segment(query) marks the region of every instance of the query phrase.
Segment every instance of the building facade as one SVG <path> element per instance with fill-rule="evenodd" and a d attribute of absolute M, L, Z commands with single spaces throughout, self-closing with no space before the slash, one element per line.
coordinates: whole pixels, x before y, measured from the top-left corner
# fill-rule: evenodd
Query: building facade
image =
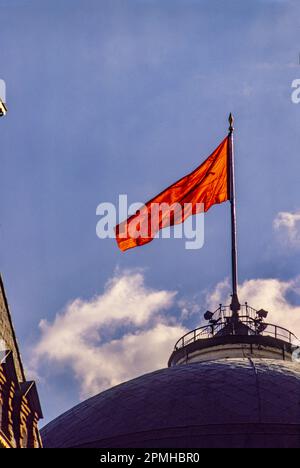
<path fill-rule="evenodd" d="M 38 428 L 38 421 L 43 417 L 35 382 L 26 380 L 18 345 L 15 334 L 2 279 L 0 275 L 0 448 L 41 448 L 42 444 L 40 434 Z"/>

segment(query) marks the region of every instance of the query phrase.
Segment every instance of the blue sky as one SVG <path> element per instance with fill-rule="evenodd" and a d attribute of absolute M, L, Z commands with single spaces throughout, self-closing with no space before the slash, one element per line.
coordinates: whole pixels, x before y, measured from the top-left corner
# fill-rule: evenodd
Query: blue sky
<path fill-rule="evenodd" d="M 45 318 L 51 326 L 57 314 L 66 312 L 66 305 L 79 298 L 88 303 L 104 293 L 108 280 L 129 272 L 142 271 L 141 297 L 151 296 L 151 291 L 164 291 L 162 311 L 167 306 L 170 290 L 178 293 L 172 317 L 181 323 L 178 301 L 198 304 L 200 311 L 183 325 L 189 327 L 200 322 L 203 309 L 201 300 L 230 274 L 230 233 L 228 204 L 216 206 L 205 216 L 205 246 L 199 251 L 185 251 L 184 240 L 156 240 L 145 246 L 122 254 L 113 240 L 99 240 L 96 236 L 96 206 L 103 201 L 117 202 L 118 193 L 127 193 L 130 202 L 145 201 L 200 164 L 220 142 L 227 132 L 229 111 L 235 114 L 235 134 L 240 283 L 255 279 L 289 282 L 297 278 L 300 256 L 299 245 L 279 241 L 273 223 L 279 212 L 297 213 L 300 208 L 299 181 L 300 106 L 291 102 L 291 82 L 300 76 L 299 53 L 299 2 L 271 0 L 238 1 L 196 0 L 43 0 L 0 0 L 1 29 L 0 34 L 0 78 L 6 80 L 9 115 L 1 121 L 0 241 L 1 245 L 1 267 L 20 345 L 27 363 L 32 360 L 32 350 L 41 339 L 40 321 Z M 62 362 L 48 356 L 38 369 L 40 396 L 47 421 L 74 404 L 81 398 L 79 377 L 67 360 Z M 299 296 L 297 290 L 288 297 L 292 304 L 298 304 Z M 124 328 L 119 327 L 114 338 L 124 335 Z M 141 325 L 135 322 L 135 334 Z"/>

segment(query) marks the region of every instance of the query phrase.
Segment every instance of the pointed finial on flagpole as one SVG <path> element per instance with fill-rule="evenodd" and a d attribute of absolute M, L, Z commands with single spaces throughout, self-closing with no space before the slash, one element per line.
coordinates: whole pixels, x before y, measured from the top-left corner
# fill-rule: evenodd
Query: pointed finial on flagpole
<path fill-rule="evenodd" d="M 232 133 L 234 129 L 233 125 L 234 123 L 234 119 L 232 113 L 230 113 L 229 116 L 228 120 L 229 122 L 229 132 Z"/>

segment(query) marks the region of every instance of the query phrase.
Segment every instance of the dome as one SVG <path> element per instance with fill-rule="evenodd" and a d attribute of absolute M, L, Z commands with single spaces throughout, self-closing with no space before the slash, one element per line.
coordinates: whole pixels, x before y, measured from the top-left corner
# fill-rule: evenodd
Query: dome
<path fill-rule="evenodd" d="M 107 448 L 112 447 L 175 448 L 214 447 L 300 447 L 300 365 L 294 362 L 272 359 L 247 357 L 221 359 L 177 365 L 147 374 L 100 393 L 75 407 L 48 424 L 42 431 L 43 445 L 50 448 L 85 447 Z"/>

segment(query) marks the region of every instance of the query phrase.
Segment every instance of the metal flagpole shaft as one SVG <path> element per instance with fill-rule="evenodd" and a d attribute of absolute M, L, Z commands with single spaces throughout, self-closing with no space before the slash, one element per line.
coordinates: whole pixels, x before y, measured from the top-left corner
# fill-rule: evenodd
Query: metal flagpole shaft
<path fill-rule="evenodd" d="M 230 112 L 229 119 L 229 137 L 228 141 L 229 161 L 229 179 L 230 177 L 229 185 L 230 193 L 231 215 L 231 231 L 232 253 L 232 297 L 231 308 L 234 317 L 238 318 L 238 312 L 240 309 L 240 305 L 238 297 L 238 284 L 237 261 L 237 239 L 236 216 L 235 191 L 235 178 L 234 155 L 233 132 L 234 131 L 233 122 L 234 122 L 232 114 Z"/>

